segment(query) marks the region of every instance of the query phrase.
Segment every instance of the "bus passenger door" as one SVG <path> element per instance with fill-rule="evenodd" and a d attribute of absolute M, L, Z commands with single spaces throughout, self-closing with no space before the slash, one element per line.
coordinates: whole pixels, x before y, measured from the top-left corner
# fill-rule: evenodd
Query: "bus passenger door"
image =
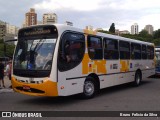
<path fill-rule="evenodd" d="M 77 81 L 77 79 L 76 78 L 81 76 L 80 70 L 82 69 L 79 67 L 83 58 L 85 50 L 85 38 L 83 34 L 74 32 L 65 32 L 60 42 L 58 57 L 58 79 L 59 91 L 64 95 L 70 95 L 78 92 L 77 88 L 75 88 L 76 84 L 78 86 L 79 81 L 81 82 L 82 80 Z"/>

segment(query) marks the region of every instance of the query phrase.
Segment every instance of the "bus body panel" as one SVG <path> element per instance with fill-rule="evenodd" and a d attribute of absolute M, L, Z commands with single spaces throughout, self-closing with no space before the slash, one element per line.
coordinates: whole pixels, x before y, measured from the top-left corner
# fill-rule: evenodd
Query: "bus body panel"
<path fill-rule="evenodd" d="M 24 80 L 29 81 L 27 82 L 31 82 L 27 77 L 26 79 L 21 77 L 20 79 L 20 77 L 12 76 L 12 86 L 14 91 L 28 95 L 39 96 L 58 96 L 57 82 L 56 84 L 56 82 L 52 82 L 49 78 L 40 79 L 44 82 L 42 83 L 38 83 L 37 85 L 37 82 L 39 82 L 39 79 L 36 83 L 35 80 L 34 83 L 29 83 L 25 82 L 24 84 Z"/>

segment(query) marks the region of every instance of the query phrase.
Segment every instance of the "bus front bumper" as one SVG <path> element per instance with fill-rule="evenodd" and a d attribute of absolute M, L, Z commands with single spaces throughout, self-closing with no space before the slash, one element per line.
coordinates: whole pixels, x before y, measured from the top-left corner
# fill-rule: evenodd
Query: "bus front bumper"
<path fill-rule="evenodd" d="M 17 78 L 12 77 L 12 87 L 14 91 L 24 94 L 28 95 L 39 96 L 58 96 L 57 83 L 58 82 L 53 82 L 49 80 L 44 80 L 44 82 L 39 84 L 27 83 L 20 82 L 15 79 Z"/>

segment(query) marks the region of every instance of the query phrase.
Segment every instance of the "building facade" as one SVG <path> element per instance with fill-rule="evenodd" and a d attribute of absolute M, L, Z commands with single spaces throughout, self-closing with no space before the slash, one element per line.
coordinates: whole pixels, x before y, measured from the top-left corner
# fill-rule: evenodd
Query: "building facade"
<path fill-rule="evenodd" d="M 122 34 L 129 34 L 131 33 L 127 30 L 122 30 L 124 31 L 119 31 L 120 36 Z"/>
<path fill-rule="evenodd" d="M 35 9 L 34 8 L 30 8 L 30 11 L 25 14 L 25 26 L 28 27 L 26 26 L 36 25 L 37 23 L 37 13 L 35 13 Z"/>
<path fill-rule="evenodd" d="M 18 30 L 19 28 L 13 25 L 11 25 L 7 23 L 6 26 L 6 33 L 16 35 L 18 34 Z"/>
<path fill-rule="evenodd" d="M 115 30 L 115 35 L 120 35 L 125 34 L 129 34 L 131 33 L 127 30 L 123 30 L 121 31 L 118 29 Z"/>
<path fill-rule="evenodd" d="M 0 21 L 0 41 L 2 38 L 3 40 L 6 34 L 6 23 L 2 21 Z"/>
<path fill-rule="evenodd" d="M 46 13 L 44 14 L 43 15 L 43 24 L 52 24 L 57 23 L 57 15 L 54 13 Z"/>
<path fill-rule="evenodd" d="M 144 29 L 145 30 L 149 33 L 147 34 L 151 34 L 152 36 L 154 29 L 152 25 L 146 25 Z"/>
<path fill-rule="evenodd" d="M 11 40 L 15 39 L 16 35 L 17 37 L 18 31 L 19 28 L 13 25 L 11 25 L 8 23 L 1 21 L 0 22 L 0 40 L 3 40 L 4 42 L 8 40 Z"/>
<path fill-rule="evenodd" d="M 14 38 L 18 36 L 18 32 L 19 28 L 17 26 L 11 25 L 8 23 L 6 25 L 6 34 L 4 38 L 5 41 L 10 40 L 16 39 Z"/>
<path fill-rule="evenodd" d="M 103 31 L 103 28 L 97 28 L 96 31 Z"/>
<path fill-rule="evenodd" d="M 85 29 L 89 30 L 93 30 L 93 26 L 89 25 L 85 27 L 87 28 Z"/>
<path fill-rule="evenodd" d="M 134 23 L 131 27 L 131 34 L 139 34 L 139 27 L 137 23 Z"/>

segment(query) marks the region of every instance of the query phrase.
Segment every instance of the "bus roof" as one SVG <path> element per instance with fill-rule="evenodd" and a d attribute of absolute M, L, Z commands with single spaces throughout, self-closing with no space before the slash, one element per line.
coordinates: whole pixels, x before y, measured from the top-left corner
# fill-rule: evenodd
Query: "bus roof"
<path fill-rule="evenodd" d="M 151 43 L 138 40 L 127 38 L 116 35 L 107 34 L 105 33 L 97 32 L 96 36 L 97 34 L 97 36 L 106 37 L 108 38 L 120 40 L 134 42 L 140 44 L 154 45 L 154 43 Z M 61 24 L 53 24 L 59 29 L 63 29 L 63 31 L 68 30 L 75 31 L 84 32 L 84 29 L 74 28 L 76 27 Z"/>
<path fill-rule="evenodd" d="M 99 32 L 96 32 L 96 34 L 97 36 L 106 37 L 108 38 L 120 40 L 134 42 L 140 44 L 154 45 L 154 43 L 151 43 L 138 40 L 127 38 L 115 35 L 108 34 Z M 84 31 L 85 29 L 76 28 L 72 26 L 61 24 L 46 24 L 49 25 L 53 25 L 57 27 L 59 33 L 62 33 L 67 30 L 71 31 L 75 31 L 84 33 Z M 22 28 L 20 30 L 29 28 L 37 26 L 47 26 L 45 25 L 33 25 L 33 26 Z M 89 34 L 88 32 L 87 34 Z"/>

